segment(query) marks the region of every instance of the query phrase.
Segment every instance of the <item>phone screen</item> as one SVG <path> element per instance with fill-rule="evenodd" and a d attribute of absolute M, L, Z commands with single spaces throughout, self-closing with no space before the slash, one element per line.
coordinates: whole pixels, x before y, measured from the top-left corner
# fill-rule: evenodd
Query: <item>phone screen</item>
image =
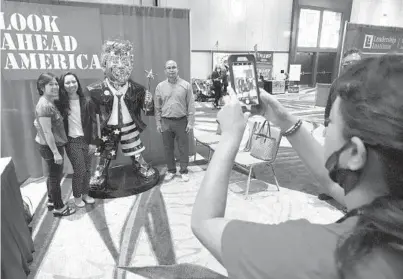
<path fill-rule="evenodd" d="M 232 66 L 234 87 L 235 91 L 240 102 L 246 105 L 258 105 L 259 101 L 255 74 L 254 63 L 250 61 L 243 62 L 233 62 Z"/>

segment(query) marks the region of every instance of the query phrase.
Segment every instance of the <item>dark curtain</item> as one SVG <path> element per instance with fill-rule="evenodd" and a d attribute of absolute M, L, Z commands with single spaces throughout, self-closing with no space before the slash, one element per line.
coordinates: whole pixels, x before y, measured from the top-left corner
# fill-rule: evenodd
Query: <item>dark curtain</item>
<path fill-rule="evenodd" d="M 132 79 L 137 82 L 147 87 L 148 82 L 144 71 L 152 69 L 157 75 L 156 79 L 152 81 L 151 91 L 154 95 L 155 86 L 161 81 L 165 79 L 164 70 L 164 63 L 170 59 L 177 61 L 181 78 L 190 82 L 190 26 L 189 11 L 185 10 L 159 8 L 92 4 L 64 2 L 42 1 L 26 1 L 30 2 L 52 2 L 47 4 L 76 6 L 87 7 L 99 7 L 101 23 L 102 40 L 117 37 L 130 40 L 134 44 L 135 50 L 135 61 Z M 35 131 L 33 124 L 35 106 L 39 98 L 36 88 L 36 80 L 5 80 L 2 71 L 1 96 L 1 157 L 12 157 L 15 164 L 19 182 L 29 177 L 41 177 L 44 172 L 41 158 L 34 143 Z M 146 149 L 144 156 L 155 165 L 164 161 L 164 155 L 161 136 L 156 130 L 155 117 L 144 116 L 143 120 L 148 126 L 141 137 Z M 119 156 L 114 164 L 128 163 L 130 159 Z M 84 86 L 96 81 L 96 79 L 81 79 L 80 83 Z M 66 163 L 65 171 L 71 172 L 70 162 Z M 193 140 L 190 145 L 192 155 L 195 151 Z"/>

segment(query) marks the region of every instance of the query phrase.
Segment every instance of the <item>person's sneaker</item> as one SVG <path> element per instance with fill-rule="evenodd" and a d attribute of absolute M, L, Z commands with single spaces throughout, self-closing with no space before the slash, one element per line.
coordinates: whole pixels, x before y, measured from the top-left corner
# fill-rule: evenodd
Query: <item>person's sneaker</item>
<path fill-rule="evenodd" d="M 49 202 L 48 200 L 47 205 L 47 207 L 49 211 L 55 210 L 54 209 L 54 203 L 53 202 Z"/>
<path fill-rule="evenodd" d="M 95 199 L 87 195 L 83 195 L 82 199 L 85 203 L 89 204 L 93 204 L 95 203 Z"/>
<path fill-rule="evenodd" d="M 167 181 L 169 181 L 173 179 L 176 174 L 175 173 L 167 172 L 165 175 L 165 176 L 164 180 Z"/>
<path fill-rule="evenodd" d="M 84 207 L 85 205 L 85 204 L 82 198 L 80 197 L 78 198 L 74 198 L 75 200 L 75 205 L 80 208 Z"/>
<path fill-rule="evenodd" d="M 183 182 L 185 182 L 189 181 L 189 177 L 188 174 L 181 174 L 181 178 Z"/>

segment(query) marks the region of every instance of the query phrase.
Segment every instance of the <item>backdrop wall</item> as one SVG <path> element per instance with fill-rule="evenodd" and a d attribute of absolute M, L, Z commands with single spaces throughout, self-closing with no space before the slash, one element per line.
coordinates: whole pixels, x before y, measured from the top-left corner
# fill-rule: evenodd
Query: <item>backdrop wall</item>
<path fill-rule="evenodd" d="M 11 156 L 15 163 L 19 180 L 29 177 L 38 177 L 43 175 L 41 160 L 34 141 L 35 131 L 33 124 L 35 106 L 39 98 L 36 88 L 36 78 L 40 72 L 52 71 L 59 74 L 63 69 L 55 70 L 55 61 L 53 57 L 44 67 L 37 70 L 31 68 L 35 73 L 35 80 L 30 75 L 22 74 L 22 69 L 18 81 L 11 77 L 18 75 L 18 70 L 12 69 L 9 62 L 3 58 L 9 53 L 13 53 L 21 65 L 20 53 L 52 54 L 73 55 L 77 59 L 79 50 L 91 57 L 98 54 L 102 41 L 109 38 L 118 36 L 131 41 L 135 48 L 135 68 L 131 78 L 144 85 L 148 83 L 144 71 L 151 69 L 159 76 L 153 81 L 152 94 L 157 83 L 165 79 L 163 70 L 165 62 L 169 59 L 173 59 L 177 61 L 180 68 L 180 76 L 186 80 L 190 80 L 190 26 L 189 11 L 185 10 L 142 7 L 63 2 L 52 5 L 31 4 L 12 1 L 6 1 L 3 10 L 5 12 L 6 28 L 12 14 L 17 12 L 26 17 L 30 14 L 35 14 L 40 17 L 54 13 L 61 17 L 55 20 L 61 35 L 76 37 L 78 44 L 77 50 L 73 51 L 55 49 L 46 51 L 36 48 L 32 51 L 20 50 L 12 50 L 9 45 L 2 44 L 2 77 L 1 87 L 2 91 L 1 114 L 1 157 Z M 146 148 L 144 156 L 155 164 L 164 162 L 163 150 L 161 136 L 157 133 L 154 117 L 143 117 L 148 127 L 142 134 L 142 140 Z M 97 16 L 90 19 L 99 27 L 88 30 L 88 26 L 83 25 L 79 28 L 70 28 L 69 23 L 74 27 L 74 23 L 84 19 L 77 14 L 78 7 L 82 14 L 88 16 L 96 10 Z M 79 80 L 85 86 L 104 77 L 101 69 L 96 69 L 96 63 L 90 74 Z M 16 34 L 21 32 L 17 30 L 2 32 L 2 43 L 7 32 L 17 42 Z M 92 47 L 80 48 L 80 44 L 85 42 L 85 37 L 92 41 Z M 129 163 L 129 159 L 119 156 L 114 164 Z M 26 29 L 24 33 L 33 35 L 37 34 L 46 35 L 43 30 L 36 32 Z M 80 70 L 76 67 L 73 71 L 84 76 L 89 70 Z M 191 154 L 195 147 L 191 144 Z M 89 60 L 80 59 L 88 64 Z M 42 3 L 51 1 L 37 1 Z M 48 33 L 49 37 L 55 35 Z M 41 66 L 39 57 L 38 65 Z M 36 1 L 27 1 L 31 3 Z"/>
<path fill-rule="evenodd" d="M 274 51 L 273 68 L 273 73 L 279 73 L 281 69 L 288 70 L 288 56 L 291 26 L 292 4 L 292 0 L 191 0 L 159 0 L 159 5 L 165 7 L 186 8 L 191 9 L 191 25 L 192 35 L 191 39 L 192 45 L 192 77 L 197 78 L 204 78 L 211 73 L 211 62 L 212 58 L 211 51 L 253 51 L 256 43 L 259 51 Z M 282 63 L 287 60 L 286 66 Z"/>
<path fill-rule="evenodd" d="M 351 22 L 356 23 L 363 24 L 384 26 L 399 27 L 403 27 L 403 0 L 353 0 L 352 10 L 351 15 Z"/>

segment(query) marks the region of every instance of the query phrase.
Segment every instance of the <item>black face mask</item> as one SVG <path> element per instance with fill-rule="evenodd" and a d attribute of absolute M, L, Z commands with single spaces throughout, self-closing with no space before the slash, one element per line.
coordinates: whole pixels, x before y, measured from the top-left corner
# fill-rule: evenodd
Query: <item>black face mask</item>
<path fill-rule="evenodd" d="M 347 142 L 342 148 L 330 155 L 325 164 L 326 169 L 329 171 L 329 176 L 331 180 L 340 185 L 344 190 L 346 196 L 356 186 L 358 182 L 362 172 L 362 170 L 355 171 L 339 167 L 339 162 L 341 153 L 347 149 L 351 144 L 351 142 Z"/>

